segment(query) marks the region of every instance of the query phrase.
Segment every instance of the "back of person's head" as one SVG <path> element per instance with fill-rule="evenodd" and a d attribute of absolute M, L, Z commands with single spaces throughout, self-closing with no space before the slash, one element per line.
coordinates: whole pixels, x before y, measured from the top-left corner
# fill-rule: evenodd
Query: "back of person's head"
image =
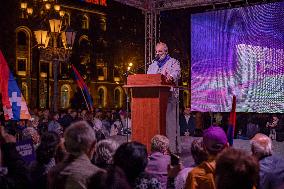
<path fill-rule="evenodd" d="M 122 144 L 116 151 L 114 155 L 114 165 L 115 165 L 121 168 L 125 173 L 130 183 L 133 183 L 138 176 L 144 171 L 146 167 L 148 162 L 147 155 L 147 151 L 145 145 L 142 144 L 134 141 L 135 142 L 130 142 Z"/>
<path fill-rule="evenodd" d="M 123 110 L 121 110 L 120 109 L 119 114 L 122 118 L 126 118 L 127 116 L 127 112 Z"/>
<path fill-rule="evenodd" d="M 113 156 L 119 145 L 117 142 L 111 139 L 106 139 L 98 142 L 95 147 L 95 164 L 102 168 L 104 168 L 108 166 L 109 165 L 113 164 Z"/>
<path fill-rule="evenodd" d="M 216 155 L 222 151 L 222 150 L 228 146 L 227 136 L 222 128 L 218 126 L 211 126 L 203 132 L 203 143 L 205 148 L 210 155 Z"/>
<path fill-rule="evenodd" d="M 106 139 L 106 137 L 102 130 L 98 130 L 95 132 L 96 136 L 96 141 L 98 142 L 102 140 Z"/>
<path fill-rule="evenodd" d="M 114 121 L 119 120 L 120 120 L 120 116 L 119 113 L 114 113 L 113 116 Z"/>
<path fill-rule="evenodd" d="M 88 121 L 92 121 L 94 116 L 93 117 L 93 113 L 88 111 L 89 112 L 86 112 L 85 116 L 85 120 Z"/>
<path fill-rule="evenodd" d="M 208 158 L 208 154 L 206 150 L 204 149 L 203 140 L 204 139 L 201 138 L 193 140 L 192 144 L 191 145 L 191 153 L 195 163 L 197 165 L 201 164 L 202 162 L 207 160 Z"/>
<path fill-rule="evenodd" d="M 263 134 L 259 133 L 257 133 L 251 140 L 251 150 L 254 156 L 255 155 L 259 159 L 263 157 L 272 155 L 272 143 L 271 139 L 267 136 Z"/>
<path fill-rule="evenodd" d="M 49 114 L 50 118 L 48 119 L 53 120 L 57 120 L 59 117 L 59 113 L 57 112 L 52 112 Z"/>
<path fill-rule="evenodd" d="M 93 188 L 100 189 L 131 189 L 131 187 L 127 180 L 127 179 L 123 171 L 118 167 L 112 167 L 106 172 L 99 172 L 94 175 L 89 179 L 88 183 L 89 183 L 87 188 L 90 189 L 95 189 Z"/>
<path fill-rule="evenodd" d="M 151 152 L 159 152 L 165 154 L 168 152 L 169 146 L 169 140 L 166 136 L 160 135 L 155 135 L 151 140 Z"/>
<path fill-rule="evenodd" d="M 77 116 L 77 111 L 75 110 L 71 110 L 70 115 L 74 118 L 78 117 Z"/>
<path fill-rule="evenodd" d="M 46 164 L 54 157 L 60 141 L 60 138 L 58 134 L 54 132 L 45 132 L 42 136 L 40 145 L 38 147 L 36 150 L 36 158 L 39 163 Z"/>
<path fill-rule="evenodd" d="M 87 154 L 96 142 L 96 138 L 95 131 L 90 127 L 86 121 L 79 121 L 70 125 L 65 131 L 64 136 L 65 142 L 64 142 L 66 150 L 71 154 L 77 156 L 81 155 L 85 153 Z"/>
<path fill-rule="evenodd" d="M 253 189 L 253 187 L 257 185 L 259 177 L 259 165 L 257 159 L 244 151 L 231 148 L 228 148 L 220 153 L 217 158 L 216 163 L 216 178 L 215 180 L 217 189 Z"/>

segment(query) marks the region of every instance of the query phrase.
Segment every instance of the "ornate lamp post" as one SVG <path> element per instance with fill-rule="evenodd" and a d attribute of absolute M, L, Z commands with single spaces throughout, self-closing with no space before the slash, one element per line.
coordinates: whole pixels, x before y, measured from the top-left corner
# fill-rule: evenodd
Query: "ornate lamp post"
<path fill-rule="evenodd" d="M 34 1 L 20 0 L 21 19 L 29 19 L 34 23 L 32 24 L 38 23 L 35 25 L 49 25 L 49 31 L 41 29 L 34 31 L 35 37 L 36 37 L 37 45 L 39 48 L 41 59 L 45 60 L 47 62 L 52 62 L 54 86 L 53 90 L 52 109 L 53 111 L 57 111 L 58 107 L 58 71 L 60 62 L 68 62 L 70 57 L 74 41 L 76 34 L 76 32 L 72 30 L 68 24 L 67 25 L 61 24 L 70 22 L 62 22 L 64 19 L 65 11 L 61 9 L 60 5 L 59 5 L 57 0 L 50 0 Z M 50 85 L 49 79 L 50 73 L 49 69 L 50 67 L 48 63 L 47 76 L 47 92 L 46 105 L 49 109 L 49 83 Z M 38 100 L 36 105 L 39 106 L 39 100 L 40 96 L 39 93 L 40 65 L 38 66 L 37 81 L 37 96 Z"/>
<path fill-rule="evenodd" d="M 52 61 L 53 65 L 53 71 L 54 87 L 53 91 L 52 110 L 57 112 L 58 108 L 58 66 L 60 62 L 65 61 L 69 61 L 76 34 L 76 32 L 69 27 L 66 28 L 65 31 L 61 31 L 61 29 L 62 23 L 60 19 L 51 19 L 50 21 L 49 19 L 50 30 L 49 32 L 44 30 L 38 30 L 34 31 L 34 32 L 39 48 L 43 49 L 43 51 L 42 51 L 47 59 Z M 47 89 L 49 95 L 49 85 Z M 47 98 L 48 100 L 49 96 L 48 94 Z M 48 73 L 47 73 L 48 76 L 50 74 Z M 48 71 L 49 72 L 49 68 Z"/>

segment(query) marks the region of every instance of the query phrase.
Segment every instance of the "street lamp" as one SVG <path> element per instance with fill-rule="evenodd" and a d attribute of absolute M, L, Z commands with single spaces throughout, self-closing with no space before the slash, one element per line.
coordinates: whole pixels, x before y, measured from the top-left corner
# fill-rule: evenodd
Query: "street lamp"
<path fill-rule="evenodd" d="M 46 54 L 51 57 L 53 64 L 53 73 L 54 85 L 52 109 L 55 113 L 58 109 L 58 66 L 60 61 L 68 61 L 71 53 L 75 38 L 76 34 L 76 32 L 69 27 L 66 28 L 65 31 L 61 31 L 62 21 L 59 19 L 50 19 L 49 22 L 50 27 L 50 31 L 49 32 L 44 30 L 38 30 L 34 31 L 34 32 L 39 48 L 44 49 Z M 59 36 L 61 39 L 61 43 L 62 41 L 63 46 L 59 46 L 61 45 L 58 41 Z M 47 89 L 48 93 L 46 94 L 49 94 L 49 84 Z M 49 74 L 49 68 L 48 70 L 48 76 Z M 51 47 L 49 45 L 51 42 Z M 47 96 L 48 100 L 49 96 Z M 47 106 L 49 105 L 48 103 Z"/>
<path fill-rule="evenodd" d="M 58 68 L 60 62 L 68 62 L 71 54 L 72 49 L 76 34 L 76 32 L 69 27 L 71 26 L 62 24 L 63 18 L 64 20 L 65 10 L 62 10 L 57 0 L 48 0 L 34 1 L 31 3 L 27 0 L 20 0 L 20 10 L 22 11 L 21 18 L 24 19 L 29 19 L 35 22 L 41 22 L 37 25 L 45 25 L 44 23 L 48 21 L 49 27 L 50 25 L 49 31 L 41 29 L 34 31 L 38 49 L 39 49 L 39 54 L 46 62 L 52 62 L 53 70 L 54 87 L 53 96 L 52 110 L 57 112 L 58 100 Z M 39 102 L 40 96 L 39 92 L 40 80 L 40 64 L 37 71 L 37 107 L 39 107 Z M 47 93 L 46 104 L 49 108 L 49 75 L 50 64 L 48 63 L 47 76 Z"/>

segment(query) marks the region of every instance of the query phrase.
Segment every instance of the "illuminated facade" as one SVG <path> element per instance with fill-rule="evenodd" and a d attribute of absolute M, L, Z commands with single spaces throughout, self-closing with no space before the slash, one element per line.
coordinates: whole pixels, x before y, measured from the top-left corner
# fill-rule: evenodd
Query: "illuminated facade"
<path fill-rule="evenodd" d="M 52 98 L 54 91 L 54 65 L 52 64 L 53 58 L 43 49 L 38 49 L 35 37 L 34 32 L 39 26 L 43 26 L 47 19 L 43 15 L 51 9 L 58 9 L 53 5 L 59 5 L 61 10 L 52 10 L 60 14 L 62 22 L 62 25 L 69 26 L 77 32 L 70 58 L 68 61 L 59 61 L 58 70 L 58 101 L 57 106 L 61 109 L 65 109 L 69 107 L 81 107 L 82 98 L 80 98 L 81 94 L 77 89 L 77 85 L 74 81 L 70 67 L 71 63 L 78 69 L 88 86 L 96 108 L 118 108 L 123 107 L 125 98 L 123 86 L 124 82 L 123 74 L 127 69 L 128 62 L 134 62 L 134 66 L 143 65 L 144 34 L 142 29 L 144 25 L 142 13 L 132 8 L 126 7 L 116 3 L 106 4 L 106 1 L 73 1 L 35 0 L 18 1 L 13 0 L 5 5 L 8 7 L 13 6 L 18 8 L 14 12 L 16 16 L 12 16 L 8 13 L 4 13 L 6 17 L 10 19 L 11 25 L 5 25 L 4 28 L 8 28 L 10 32 L 2 35 L 3 37 L 7 36 L 7 39 L 2 39 L 1 49 L 7 59 L 11 69 L 15 76 L 29 107 L 34 108 L 34 107 L 45 108 L 51 107 Z"/>

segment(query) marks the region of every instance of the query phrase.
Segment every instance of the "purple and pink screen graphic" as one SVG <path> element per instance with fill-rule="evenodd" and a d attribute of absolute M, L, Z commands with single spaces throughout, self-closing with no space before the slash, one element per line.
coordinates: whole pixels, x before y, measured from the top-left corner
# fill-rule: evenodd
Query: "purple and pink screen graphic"
<path fill-rule="evenodd" d="M 193 111 L 212 112 L 228 112 L 231 110 L 232 96 L 236 94 L 237 100 L 237 112 L 279 112 L 284 113 L 284 8 L 284 2 L 273 3 L 223 10 L 195 14 L 191 15 L 191 85 L 192 90 L 191 99 L 191 107 Z"/>

